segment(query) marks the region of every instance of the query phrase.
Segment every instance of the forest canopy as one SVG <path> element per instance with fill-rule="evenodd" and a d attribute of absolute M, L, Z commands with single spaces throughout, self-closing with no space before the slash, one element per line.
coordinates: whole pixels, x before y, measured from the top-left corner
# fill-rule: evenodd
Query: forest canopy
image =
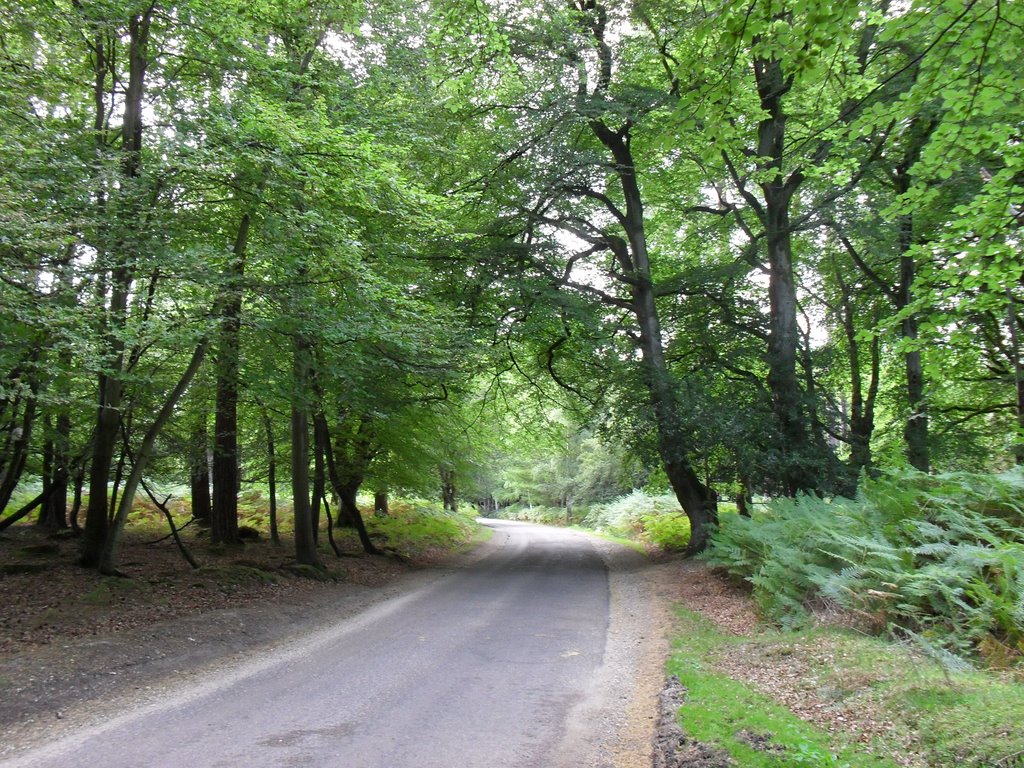
<path fill-rule="evenodd" d="M 226 1 L 2 0 L 0 43 L 0 529 L 31 516 L 44 526 L 81 528 L 81 563 L 114 573 L 120 536 L 137 495 L 153 480 L 189 484 L 192 514 L 208 522 L 214 542 L 238 539 L 238 492 L 250 483 L 282 484 L 291 495 L 297 560 L 318 566 L 315 532 L 323 514 L 355 528 L 371 552 L 356 494 L 420 493 L 491 507 L 539 494 L 555 505 L 607 501 L 639 487 L 671 491 L 690 522 L 692 552 L 706 546 L 722 498 L 744 510 L 756 496 L 854 496 L 860 479 L 886 469 L 999 471 L 1024 462 L 1024 372 L 1021 359 L 1024 197 L 1023 4 L 1010 0 L 668 2 L 663 0 Z"/>

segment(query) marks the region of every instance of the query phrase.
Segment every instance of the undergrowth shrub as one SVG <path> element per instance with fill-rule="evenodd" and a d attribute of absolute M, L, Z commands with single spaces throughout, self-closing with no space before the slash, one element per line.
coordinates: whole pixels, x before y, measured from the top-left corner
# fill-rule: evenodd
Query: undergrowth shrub
<path fill-rule="evenodd" d="M 444 509 L 440 503 L 421 500 L 393 500 L 389 506 L 388 516 L 365 514 L 364 519 L 369 532 L 383 536 L 390 546 L 407 555 L 418 555 L 431 548 L 446 548 L 469 539 L 476 530 L 473 513 L 468 510 L 461 512 L 452 512 Z"/>
<path fill-rule="evenodd" d="M 564 507 L 552 507 L 536 505 L 526 506 L 516 504 L 502 508 L 493 513 L 494 518 L 549 525 L 567 525 L 567 514 Z M 570 523 L 575 516 L 570 513 L 569 518 Z"/>
<path fill-rule="evenodd" d="M 857 500 L 807 497 L 777 500 L 755 519 L 732 518 L 715 533 L 707 560 L 754 584 L 754 596 L 763 612 L 786 626 L 807 624 L 813 603 L 828 601 L 861 617 L 876 627 L 959 655 L 978 653 L 993 661 L 1019 660 L 1024 651 L 1024 473 L 1015 470 L 997 476 L 960 473 L 934 476 L 905 471 L 864 483 Z"/>
<path fill-rule="evenodd" d="M 629 494 L 606 504 L 595 505 L 582 522 L 583 526 L 605 534 L 649 542 L 666 549 L 684 549 L 688 543 L 690 534 L 688 521 L 674 496 L 669 494 L 656 496 L 650 495 L 641 490 L 636 490 Z"/>

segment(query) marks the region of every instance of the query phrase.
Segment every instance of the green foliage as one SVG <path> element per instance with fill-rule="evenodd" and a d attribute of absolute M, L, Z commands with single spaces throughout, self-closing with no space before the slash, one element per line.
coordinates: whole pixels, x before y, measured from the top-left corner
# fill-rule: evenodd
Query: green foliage
<path fill-rule="evenodd" d="M 474 535 L 478 528 L 472 512 L 455 513 L 444 510 L 439 503 L 420 500 L 391 501 L 388 516 L 366 515 L 366 525 L 370 533 L 383 537 L 386 546 L 407 557 L 421 556 L 431 550 L 450 550 L 468 542 Z"/>
<path fill-rule="evenodd" d="M 715 534 L 708 560 L 753 583 L 755 597 L 764 613 L 791 627 L 809 622 L 809 607 L 826 600 L 860 616 L 869 626 L 916 638 L 940 656 L 944 653 L 981 654 L 999 662 L 1024 655 L 1024 519 L 1019 501 L 1024 471 L 1016 470 L 997 476 L 963 474 L 932 476 L 902 471 L 865 483 L 858 500 L 806 498 L 774 501 L 768 510 L 754 519 L 732 518 Z"/>
<path fill-rule="evenodd" d="M 680 550 L 685 548 L 689 541 L 689 524 L 675 497 L 669 494 L 653 496 L 641 490 L 636 490 L 607 504 L 594 505 L 583 521 L 583 526 L 605 534 L 636 540 L 670 550 Z"/>
<path fill-rule="evenodd" d="M 494 518 L 549 525 L 567 525 L 573 522 L 565 508 L 534 505 L 513 504 L 499 509 L 494 514 Z"/>

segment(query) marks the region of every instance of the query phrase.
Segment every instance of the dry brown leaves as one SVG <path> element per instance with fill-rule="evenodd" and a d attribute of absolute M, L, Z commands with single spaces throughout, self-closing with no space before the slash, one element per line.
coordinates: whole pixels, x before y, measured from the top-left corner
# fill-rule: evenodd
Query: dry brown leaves
<path fill-rule="evenodd" d="M 331 587 L 327 584 L 293 575 L 281 568 L 292 561 L 290 549 L 259 540 L 218 554 L 192 535 L 190 543 L 203 568 L 197 572 L 189 568 L 170 540 L 154 544 L 128 534 L 123 545 L 120 568 L 129 579 L 111 579 L 74 565 L 79 541 L 68 537 L 51 538 L 33 526 L 14 526 L 0 537 L 0 564 L 26 563 L 46 566 L 44 571 L 32 573 L 5 573 L 0 576 L 0 654 L 10 654 L 73 639 L 124 631 L 163 620 L 251 604 L 262 600 L 281 601 Z M 345 582 L 379 587 L 408 570 L 410 566 L 382 557 L 347 557 L 327 563 L 334 572 L 343 572 Z M 350 541 L 341 542 L 346 552 L 356 553 L 359 549 Z M 273 576 L 273 582 L 261 577 L 259 572 Z"/>

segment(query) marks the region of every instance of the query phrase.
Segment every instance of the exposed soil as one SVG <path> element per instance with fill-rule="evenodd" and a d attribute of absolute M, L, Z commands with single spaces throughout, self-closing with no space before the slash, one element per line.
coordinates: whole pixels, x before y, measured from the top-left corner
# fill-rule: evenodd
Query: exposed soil
<path fill-rule="evenodd" d="M 677 712 L 686 699 L 687 692 L 676 676 L 670 676 L 659 698 L 659 709 L 658 728 L 654 747 L 653 768 L 731 768 L 735 762 L 723 751 L 688 738 L 678 723 Z"/>

